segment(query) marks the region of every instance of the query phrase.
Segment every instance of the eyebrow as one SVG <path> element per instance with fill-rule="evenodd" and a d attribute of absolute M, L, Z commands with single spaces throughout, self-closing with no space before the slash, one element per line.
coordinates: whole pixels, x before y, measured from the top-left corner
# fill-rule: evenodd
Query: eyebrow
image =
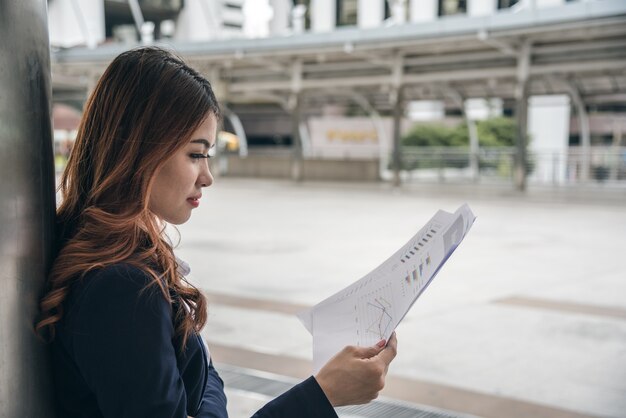
<path fill-rule="evenodd" d="M 211 145 L 209 141 L 205 139 L 201 138 L 199 139 L 195 139 L 190 142 L 193 143 L 199 143 L 205 145 L 206 148 L 209 149 L 213 148 L 215 145 L 215 143 Z"/>

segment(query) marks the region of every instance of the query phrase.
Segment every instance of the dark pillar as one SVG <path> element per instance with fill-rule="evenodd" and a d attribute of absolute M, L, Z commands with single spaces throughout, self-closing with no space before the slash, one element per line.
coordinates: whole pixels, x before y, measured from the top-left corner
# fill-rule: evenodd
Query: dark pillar
<path fill-rule="evenodd" d="M 516 121 L 517 125 L 516 146 L 516 152 L 514 176 L 515 184 L 516 188 L 520 191 L 525 191 L 527 184 L 527 137 L 528 109 L 528 82 L 525 81 L 518 86 L 520 93 L 516 100 Z"/>
<path fill-rule="evenodd" d="M 0 323 L 0 418 L 26 417 L 31 418 L 43 418 L 54 417 L 47 347 L 36 338 L 33 329 L 40 294 L 50 262 L 55 204 L 52 136 L 50 114 L 51 87 L 47 16 L 47 0 L 0 0 Z"/>
<path fill-rule="evenodd" d="M 292 179 L 295 181 L 303 181 L 303 152 L 302 139 L 300 135 L 300 127 L 302 103 L 302 94 L 299 93 L 292 96 L 293 103 L 292 104 L 291 118 L 292 122 L 291 126 L 293 146 L 292 173 Z"/>
<path fill-rule="evenodd" d="M 392 94 L 393 112 L 393 148 L 392 155 L 393 177 L 393 183 L 397 188 L 401 183 L 400 173 L 402 166 L 401 143 L 401 121 L 404 113 L 403 98 L 403 91 L 402 87 L 398 87 Z"/>
<path fill-rule="evenodd" d="M 522 44 L 518 52 L 517 63 L 517 84 L 515 93 L 516 105 L 516 120 L 517 124 L 516 153 L 514 168 L 514 175 L 515 187 L 520 191 L 525 191 L 527 184 L 527 134 L 528 112 L 528 103 L 529 81 L 531 61 L 531 50 L 532 46 L 530 40 L 526 39 Z"/>

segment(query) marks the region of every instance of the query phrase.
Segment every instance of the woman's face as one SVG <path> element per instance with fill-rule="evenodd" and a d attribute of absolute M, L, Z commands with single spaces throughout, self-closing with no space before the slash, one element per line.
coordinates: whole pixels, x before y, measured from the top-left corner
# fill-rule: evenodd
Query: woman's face
<path fill-rule="evenodd" d="M 156 173 L 149 199 L 149 209 L 162 220 L 178 225 L 184 223 L 190 218 L 192 209 L 198 207 L 202 193 L 202 188 L 210 186 L 213 182 L 213 178 L 209 170 L 207 156 L 213 153 L 215 145 L 217 120 L 211 113 L 193 133 L 190 142 L 178 150 Z"/>

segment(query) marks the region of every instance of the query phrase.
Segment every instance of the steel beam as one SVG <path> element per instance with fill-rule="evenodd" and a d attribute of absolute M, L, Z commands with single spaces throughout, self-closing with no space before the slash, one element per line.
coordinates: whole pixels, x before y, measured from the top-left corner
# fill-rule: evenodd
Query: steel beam
<path fill-rule="evenodd" d="M 515 90 L 517 131 L 516 144 L 516 153 L 514 175 L 515 187 L 520 191 L 525 191 L 527 184 L 527 134 L 529 83 L 531 44 L 530 40 L 525 40 L 522 45 L 518 53 L 517 76 L 517 85 Z"/>
<path fill-rule="evenodd" d="M 289 105 L 291 116 L 292 150 L 293 148 L 292 167 L 292 180 L 299 182 L 303 180 L 303 150 L 300 130 L 302 106 L 302 93 L 294 92 L 289 99 Z"/>
<path fill-rule="evenodd" d="M 468 117 L 465 105 L 465 99 L 461 93 L 450 87 L 445 87 L 443 95 L 448 95 L 461 110 L 463 118 L 466 124 L 468 130 L 470 150 L 469 155 L 469 162 L 472 180 L 477 183 L 479 176 L 479 140 L 477 131 L 476 122 Z"/>
<path fill-rule="evenodd" d="M 404 109 L 403 96 L 404 90 L 402 86 L 398 86 L 393 89 L 390 94 L 391 102 L 393 105 L 393 142 L 392 155 L 393 177 L 393 185 L 398 188 L 401 184 L 401 172 L 402 166 L 401 143 L 401 121 L 404 114 Z"/>
<path fill-rule="evenodd" d="M 230 109 L 226 104 L 222 104 L 222 108 L 224 115 L 230 122 L 239 140 L 239 157 L 244 158 L 248 156 L 248 151 L 247 136 L 245 130 L 241 121 L 237 114 Z"/>
<path fill-rule="evenodd" d="M 565 85 L 569 95 L 576 108 L 579 123 L 581 154 L 582 154 L 581 169 L 581 175 L 580 180 L 586 182 L 590 180 L 591 162 L 590 126 L 589 119 L 585 104 L 579 90 L 575 84 L 570 81 L 565 81 Z"/>
<path fill-rule="evenodd" d="M 504 68 L 474 69 L 454 71 L 446 71 L 421 74 L 415 74 L 405 73 L 401 76 L 403 85 L 441 82 L 452 80 L 459 81 L 480 80 L 486 77 L 495 78 L 514 78 L 517 70 L 513 67 L 502 67 Z M 316 90 L 321 88 L 334 87 L 360 87 L 388 85 L 392 82 L 393 73 L 389 75 L 365 76 L 356 77 L 347 75 L 345 77 L 328 79 L 301 79 L 301 85 L 302 90 Z M 236 93 L 252 91 L 283 90 L 290 90 L 292 82 L 288 79 L 277 81 L 235 82 L 230 85 L 230 89 L 232 93 Z"/>
<path fill-rule="evenodd" d="M 302 87 L 302 59 L 294 59 L 291 68 L 291 79 L 289 83 L 290 93 L 288 101 L 288 106 L 291 111 L 293 151 L 292 168 L 292 179 L 298 182 L 303 180 L 303 151 L 302 140 L 300 131 L 302 106 L 303 102 Z"/>

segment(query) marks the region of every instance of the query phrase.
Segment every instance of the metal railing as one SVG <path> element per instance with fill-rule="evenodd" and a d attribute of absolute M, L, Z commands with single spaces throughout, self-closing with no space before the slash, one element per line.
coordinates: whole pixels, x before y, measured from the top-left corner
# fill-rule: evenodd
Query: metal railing
<path fill-rule="evenodd" d="M 445 147 L 402 147 L 402 167 L 407 181 L 437 181 L 441 182 L 466 181 L 496 182 L 505 183 L 513 181 L 516 153 L 514 148 L 504 147 L 480 149 L 476 158 L 478 162 L 477 169 L 471 169 L 471 157 L 469 148 Z M 590 164 L 588 178 L 583 178 L 585 174 L 583 152 L 576 147 L 571 147 L 566 151 L 529 151 L 527 155 L 527 175 L 529 184 L 558 186 L 576 184 L 614 184 L 626 187 L 626 147 L 592 147 L 589 160 Z"/>
<path fill-rule="evenodd" d="M 465 182 L 472 181 L 484 183 L 499 183 L 504 184 L 513 183 L 516 151 L 514 147 L 481 148 L 476 157 L 478 170 L 472 169 L 470 149 L 463 147 L 402 147 L 402 176 L 405 181 Z M 585 160 L 582 150 L 572 146 L 566 151 L 529 151 L 527 157 L 527 178 L 529 184 L 548 186 L 559 186 L 583 184 L 588 185 L 609 185 L 626 188 L 626 147 L 595 147 L 591 149 L 587 179 L 583 167 Z M 251 149 L 251 155 L 281 156 L 288 159 L 294 153 L 290 147 L 272 147 L 265 149 Z M 57 147 L 55 158 L 57 176 L 62 172 L 67 158 L 66 153 Z M 391 159 L 383 163 L 383 178 L 391 178 Z"/>

